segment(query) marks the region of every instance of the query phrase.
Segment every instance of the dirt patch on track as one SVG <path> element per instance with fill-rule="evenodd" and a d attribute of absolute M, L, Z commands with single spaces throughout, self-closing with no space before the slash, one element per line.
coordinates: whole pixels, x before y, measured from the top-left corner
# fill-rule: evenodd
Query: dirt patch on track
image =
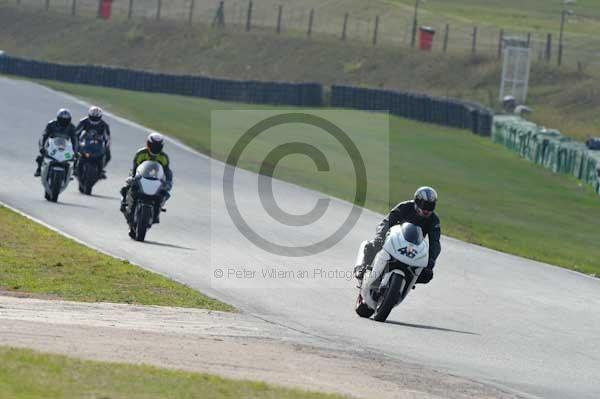
<path fill-rule="evenodd" d="M 156 365 L 162 367 L 209 373 L 232 378 L 256 380 L 278 385 L 343 394 L 358 397 L 413 398 L 510 398 L 514 396 L 480 384 L 413 366 L 330 348 L 331 344 L 324 340 L 263 321 L 248 315 L 191 309 L 124 305 L 103 303 L 93 304 L 0 296 L 0 345 L 28 348 L 87 359 Z"/>

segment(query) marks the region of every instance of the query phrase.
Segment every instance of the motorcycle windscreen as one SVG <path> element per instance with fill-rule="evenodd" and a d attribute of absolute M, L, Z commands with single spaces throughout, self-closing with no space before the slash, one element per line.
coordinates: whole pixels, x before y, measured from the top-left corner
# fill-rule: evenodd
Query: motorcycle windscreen
<path fill-rule="evenodd" d="M 411 223 L 405 223 L 401 225 L 402 230 L 402 234 L 405 240 L 413 244 L 418 246 L 423 242 L 424 238 L 423 233 L 421 228 Z"/>
<path fill-rule="evenodd" d="M 141 192 L 146 195 L 151 196 L 156 196 L 162 186 L 162 182 L 161 180 L 151 179 L 147 179 L 142 177 L 139 182 Z"/>
<path fill-rule="evenodd" d="M 145 161 L 137 167 L 136 172 L 136 176 L 138 176 L 148 180 L 155 180 L 164 181 L 164 171 L 161 164 L 155 161 Z"/>

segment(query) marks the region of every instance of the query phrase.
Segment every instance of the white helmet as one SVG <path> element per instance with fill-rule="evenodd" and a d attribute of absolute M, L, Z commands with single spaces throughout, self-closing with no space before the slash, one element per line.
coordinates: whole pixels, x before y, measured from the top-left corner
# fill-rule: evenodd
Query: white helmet
<path fill-rule="evenodd" d="M 92 124 L 96 124 L 100 122 L 102 118 L 103 114 L 102 109 L 96 106 L 91 106 L 88 111 L 88 115 L 89 119 Z"/>

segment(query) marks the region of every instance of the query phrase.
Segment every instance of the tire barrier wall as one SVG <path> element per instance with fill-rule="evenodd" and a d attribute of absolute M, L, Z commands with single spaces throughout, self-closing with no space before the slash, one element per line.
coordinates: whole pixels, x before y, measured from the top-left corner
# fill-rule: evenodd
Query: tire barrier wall
<path fill-rule="evenodd" d="M 336 107 L 378 111 L 388 111 L 392 114 L 401 117 L 446 126 L 470 130 L 474 133 L 483 136 L 490 136 L 494 112 L 480 105 L 461 101 L 456 99 L 435 97 L 414 93 L 333 85 L 331 93 L 331 106 Z"/>
<path fill-rule="evenodd" d="M 316 83 L 299 83 L 244 81 L 217 79 L 199 76 L 162 74 L 150 72 L 90 65 L 66 65 L 18 58 L 4 55 L 0 57 L 0 73 L 25 77 L 140 91 L 174 94 L 207 98 L 224 101 L 231 101 L 244 103 L 320 107 L 324 105 L 323 85 Z M 463 102 L 455 99 L 434 97 L 413 93 L 339 86 L 333 86 L 331 92 L 331 106 L 376 111 L 387 111 L 397 116 L 440 125 L 470 130 L 479 135 L 487 136 L 491 134 L 493 115 L 492 111 L 479 105 Z"/>
<path fill-rule="evenodd" d="M 497 143 L 502 144 L 518 153 L 523 157 L 535 163 L 539 164 L 556 173 L 570 174 L 584 182 L 593 186 L 596 192 L 600 195 L 600 151 L 589 150 L 584 144 L 563 136 L 558 131 L 549 130 L 516 116 L 495 116 L 493 124 L 492 140 Z"/>
<path fill-rule="evenodd" d="M 323 105 L 323 86 L 315 83 L 290 83 L 228 80 L 186 75 L 172 75 L 141 71 L 90 65 L 65 65 L 17 58 L 6 56 L 0 56 L 0 73 L 39 79 L 52 80 L 71 83 L 95 85 L 130 90 L 174 94 L 207 98 L 224 101 L 231 101 L 256 104 L 284 105 L 318 107 Z"/>

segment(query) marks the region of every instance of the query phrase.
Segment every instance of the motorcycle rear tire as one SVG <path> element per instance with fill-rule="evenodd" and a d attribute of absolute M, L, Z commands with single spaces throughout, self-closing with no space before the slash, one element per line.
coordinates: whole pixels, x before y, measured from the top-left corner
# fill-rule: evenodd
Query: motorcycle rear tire
<path fill-rule="evenodd" d="M 355 306 L 355 311 L 360 317 L 365 318 L 369 318 L 373 315 L 374 311 L 370 308 L 368 306 L 362 299 L 361 293 L 360 295 L 359 293 Z"/>
<path fill-rule="evenodd" d="M 374 312 L 374 320 L 381 322 L 385 322 L 391 311 L 398 302 L 400 297 L 401 293 L 400 291 L 403 277 L 395 273 L 391 277 L 388 287 L 383 295 L 379 299 L 377 307 Z"/>

